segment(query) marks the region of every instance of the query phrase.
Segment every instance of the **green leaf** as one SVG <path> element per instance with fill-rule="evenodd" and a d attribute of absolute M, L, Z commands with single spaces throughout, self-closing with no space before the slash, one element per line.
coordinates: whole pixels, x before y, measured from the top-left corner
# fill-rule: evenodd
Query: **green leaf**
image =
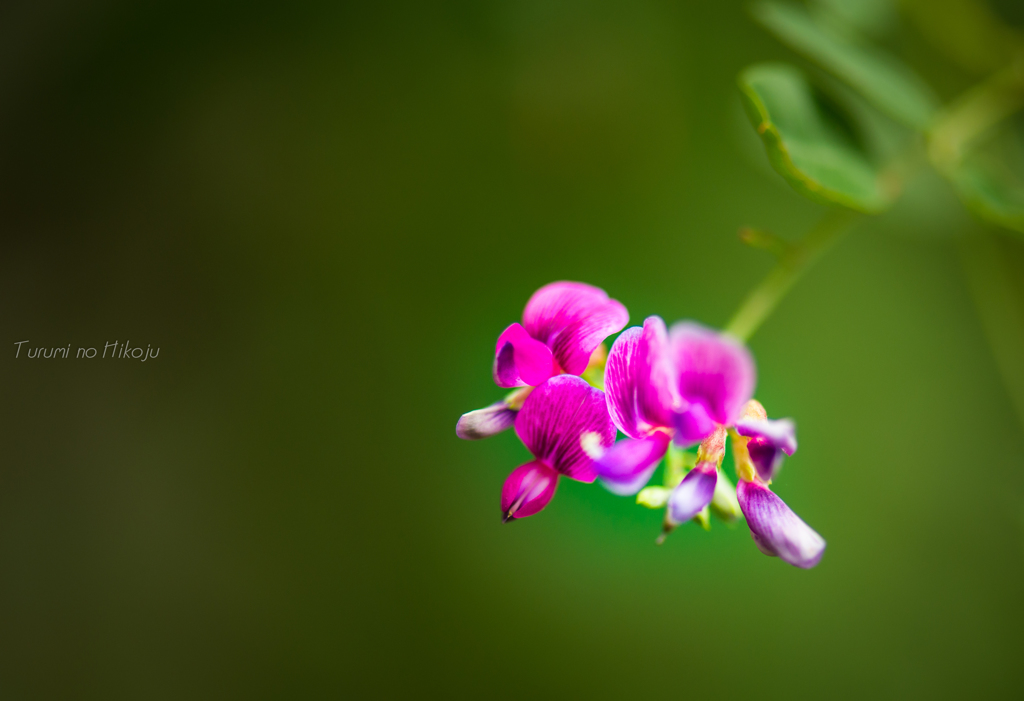
<path fill-rule="evenodd" d="M 896 8 L 892 0 L 816 0 L 811 8 L 832 17 L 835 20 L 855 27 L 859 30 L 876 35 L 889 31 L 897 22 L 898 18 Z"/>
<path fill-rule="evenodd" d="M 753 6 L 752 13 L 757 20 L 783 42 L 806 57 L 819 63 L 859 92 L 874 105 L 894 118 L 916 129 L 923 130 L 928 126 L 937 109 L 937 101 L 927 84 L 905 64 L 884 51 L 816 22 L 806 10 L 797 6 L 773 2 L 759 2 Z"/>
<path fill-rule="evenodd" d="M 848 120 L 837 105 L 828 103 L 824 96 L 815 92 L 799 70 L 784 64 L 760 64 L 747 69 L 738 78 L 748 116 L 762 140 L 773 167 L 799 192 L 810 199 L 829 205 L 841 205 L 860 212 L 878 213 L 890 206 L 895 194 L 863 152 L 852 135 Z"/>
<path fill-rule="evenodd" d="M 1024 234 L 1024 135 L 1021 128 L 1014 129 L 1009 125 L 993 136 L 971 149 L 958 165 L 952 168 L 948 174 L 964 204 L 982 219 L 1002 227 Z"/>

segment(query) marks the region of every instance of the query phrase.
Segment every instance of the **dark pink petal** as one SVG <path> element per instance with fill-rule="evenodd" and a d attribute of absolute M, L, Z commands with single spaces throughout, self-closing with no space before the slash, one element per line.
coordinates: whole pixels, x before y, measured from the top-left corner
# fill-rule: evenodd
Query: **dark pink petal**
<path fill-rule="evenodd" d="M 741 480 L 737 486 L 737 498 L 756 544 L 761 551 L 769 555 L 777 556 L 789 564 L 805 569 L 813 567 L 820 561 L 826 546 L 824 539 L 795 514 L 784 502 L 767 487 L 757 482 L 747 482 Z"/>
<path fill-rule="evenodd" d="M 517 467 L 509 476 L 503 485 L 501 499 L 502 521 L 523 518 L 536 514 L 548 504 L 553 496 L 557 485 L 558 473 L 538 460 Z"/>
<path fill-rule="evenodd" d="M 559 375 L 536 387 L 525 401 L 516 420 L 516 433 L 535 457 L 565 476 L 584 482 L 593 482 L 596 476 L 592 459 L 581 444 L 584 434 L 596 434 L 599 447 L 607 449 L 614 442 L 615 428 L 608 414 L 604 393 L 580 378 L 570 375 Z"/>
<path fill-rule="evenodd" d="M 645 438 L 654 428 L 670 428 L 673 424 L 673 408 L 678 402 L 675 393 L 676 377 L 669 353 L 665 326 L 660 317 L 652 316 L 645 320 L 643 327 L 632 327 L 621 334 L 612 346 L 605 368 L 605 386 L 610 414 L 617 427 L 625 434 L 636 439 Z"/>
<path fill-rule="evenodd" d="M 672 356 L 679 376 L 679 395 L 688 403 L 701 405 L 715 423 L 729 425 L 740 417 L 744 406 L 752 395 L 756 380 L 756 371 L 752 356 L 742 344 L 728 336 L 691 322 L 681 322 L 673 325 L 669 335 Z"/>
<path fill-rule="evenodd" d="M 646 485 L 668 447 L 670 440 L 668 434 L 660 431 L 643 440 L 626 439 L 616 443 L 600 457 L 595 460 L 595 467 L 602 484 L 611 492 L 620 496 L 634 495 Z"/>
<path fill-rule="evenodd" d="M 629 318 L 626 308 L 616 300 L 610 299 L 603 290 L 582 283 L 570 282 L 555 282 L 540 288 L 529 300 L 523 313 L 523 325 L 532 337 L 547 344 L 551 348 L 558 363 L 565 372 L 574 375 L 582 374 L 586 368 L 592 352 L 608 336 L 624 328 Z"/>
<path fill-rule="evenodd" d="M 744 418 L 736 421 L 736 429 L 739 434 L 750 438 L 747 447 L 751 460 L 762 480 L 771 481 L 781 468 L 784 455 L 792 455 L 797 449 L 794 423 L 788 419 L 775 420 Z"/>
<path fill-rule="evenodd" d="M 667 514 L 669 521 L 676 525 L 684 523 L 694 517 L 711 502 L 717 480 L 717 467 L 711 462 L 702 462 L 689 471 L 682 481 L 675 488 L 669 497 L 667 508 Z"/>
<path fill-rule="evenodd" d="M 543 343 L 531 337 L 519 323 L 513 323 L 499 336 L 495 351 L 494 376 L 495 382 L 502 387 L 534 386 L 539 384 L 558 372 L 551 350 Z"/>
<path fill-rule="evenodd" d="M 468 412 L 461 416 L 456 427 L 456 433 L 458 437 L 467 440 L 477 440 L 489 437 L 501 432 L 513 426 L 518 412 L 510 408 L 504 400 L 488 407 Z"/>

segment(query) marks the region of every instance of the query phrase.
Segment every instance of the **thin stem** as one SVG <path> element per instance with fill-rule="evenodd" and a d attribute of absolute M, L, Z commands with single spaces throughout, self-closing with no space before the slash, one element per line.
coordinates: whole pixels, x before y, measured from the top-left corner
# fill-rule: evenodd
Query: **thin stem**
<path fill-rule="evenodd" d="M 855 212 L 844 208 L 833 208 L 825 216 L 806 236 L 783 255 L 776 266 L 757 287 L 752 290 L 732 318 L 725 330 L 742 341 L 747 341 L 773 311 L 784 296 L 805 271 L 847 231 L 859 215 Z"/>
<path fill-rule="evenodd" d="M 944 109 L 928 132 L 930 161 L 942 172 L 948 172 L 957 166 L 970 145 L 996 125 L 1024 106 L 1024 59 L 1018 59 L 1012 64 L 966 92 Z"/>

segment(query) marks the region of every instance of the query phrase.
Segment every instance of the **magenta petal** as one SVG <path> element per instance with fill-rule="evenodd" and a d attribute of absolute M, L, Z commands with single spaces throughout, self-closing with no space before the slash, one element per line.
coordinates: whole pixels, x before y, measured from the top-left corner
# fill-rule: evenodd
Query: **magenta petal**
<path fill-rule="evenodd" d="M 675 441 L 678 446 L 688 447 L 699 443 L 715 430 L 715 424 L 702 404 L 696 402 L 675 415 Z"/>
<path fill-rule="evenodd" d="M 736 422 L 736 429 L 739 434 L 750 438 L 747 447 L 751 460 L 762 480 L 771 481 L 781 468 L 784 455 L 792 455 L 797 449 L 794 423 L 790 419 L 773 420 L 744 418 Z"/>
<path fill-rule="evenodd" d="M 669 497 L 667 514 L 670 521 L 677 525 L 686 522 L 692 518 L 711 502 L 717 480 L 717 468 L 713 463 L 703 462 L 694 467 L 675 488 Z"/>
<path fill-rule="evenodd" d="M 667 434 L 659 431 L 642 440 L 627 439 L 617 442 L 599 458 L 595 460 L 595 467 L 602 484 L 611 492 L 620 496 L 634 495 L 646 485 L 666 451 L 670 440 Z"/>
<path fill-rule="evenodd" d="M 680 322 L 672 326 L 669 335 L 672 356 L 679 375 L 679 394 L 686 402 L 702 405 L 710 418 L 718 424 L 729 425 L 739 417 L 745 404 L 752 396 L 756 380 L 756 370 L 752 356 L 742 344 L 728 336 L 691 322 Z"/>
<path fill-rule="evenodd" d="M 737 486 L 737 497 L 755 542 L 761 551 L 770 555 L 776 555 L 789 564 L 805 569 L 814 567 L 820 560 L 826 546 L 824 539 L 793 512 L 781 499 L 761 483 L 741 481 Z"/>
<path fill-rule="evenodd" d="M 498 338 L 495 352 L 494 375 L 495 382 L 502 387 L 534 386 L 540 384 L 557 372 L 551 350 L 542 342 L 535 339 L 518 323 L 513 323 Z"/>
<path fill-rule="evenodd" d="M 570 282 L 555 282 L 540 288 L 529 300 L 523 313 L 523 325 L 532 337 L 545 343 L 551 348 L 560 367 L 568 374 L 581 375 L 586 368 L 592 353 L 604 339 L 625 327 L 629 317 L 626 308 L 616 300 L 610 299 L 603 290 L 582 283 Z"/>
<path fill-rule="evenodd" d="M 609 353 L 605 370 L 605 386 L 610 414 L 617 427 L 625 434 L 636 439 L 644 438 L 654 428 L 670 428 L 673 424 L 673 409 L 677 401 L 675 394 L 676 377 L 668 352 L 667 334 L 661 317 L 653 316 L 645 320 L 643 327 L 632 327 L 621 334 L 616 340 Z"/>
<path fill-rule="evenodd" d="M 518 412 L 508 407 L 505 402 L 501 401 L 488 407 L 468 412 L 461 416 L 456 427 L 457 436 L 465 440 L 477 440 L 489 437 L 501 432 L 513 426 Z"/>
<path fill-rule="evenodd" d="M 517 467 L 509 476 L 503 485 L 501 499 L 502 521 L 506 522 L 511 519 L 525 518 L 539 512 L 549 503 L 555 492 L 558 478 L 558 473 L 538 460 Z"/>
<path fill-rule="evenodd" d="M 608 414 L 604 393 L 580 378 L 570 375 L 559 375 L 548 380 L 532 391 L 525 401 L 516 419 L 516 433 L 535 457 L 562 474 L 582 482 L 593 482 L 596 476 L 592 459 L 583 448 L 581 441 L 585 433 L 597 434 L 600 447 L 607 448 L 614 442 L 615 428 Z"/>

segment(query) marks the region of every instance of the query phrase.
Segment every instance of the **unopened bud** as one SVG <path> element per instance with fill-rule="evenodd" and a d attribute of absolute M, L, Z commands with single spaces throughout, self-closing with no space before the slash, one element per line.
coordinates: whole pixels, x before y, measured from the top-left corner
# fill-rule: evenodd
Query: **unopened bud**
<path fill-rule="evenodd" d="M 697 523 L 706 531 L 710 531 L 711 525 L 709 515 L 709 509 L 706 505 L 702 510 L 695 515 L 692 520 Z"/>
<path fill-rule="evenodd" d="M 636 500 L 637 503 L 650 509 L 658 509 L 664 507 L 668 500 L 670 490 L 664 487 L 654 486 L 643 488 L 637 495 Z"/>
<path fill-rule="evenodd" d="M 706 507 L 712 500 L 717 477 L 717 470 L 715 465 L 709 462 L 700 463 L 690 471 L 679 485 L 673 489 L 668 501 L 667 518 L 671 523 L 680 524 L 690 520 Z"/>
<path fill-rule="evenodd" d="M 465 413 L 458 420 L 456 428 L 456 435 L 463 440 L 477 440 L 489 437 L 508 429 L 514 425 L 517 411 L 510 408 L 504 400 L 485 408 Z"/>
<path fill-rule="evenodd" d="M 717 517 L 728 523 L 735 522 L 742 514 L 737 498 L 735 488 L 725 474 L 719 470 L 711 505 L 711 509 Z"/>

